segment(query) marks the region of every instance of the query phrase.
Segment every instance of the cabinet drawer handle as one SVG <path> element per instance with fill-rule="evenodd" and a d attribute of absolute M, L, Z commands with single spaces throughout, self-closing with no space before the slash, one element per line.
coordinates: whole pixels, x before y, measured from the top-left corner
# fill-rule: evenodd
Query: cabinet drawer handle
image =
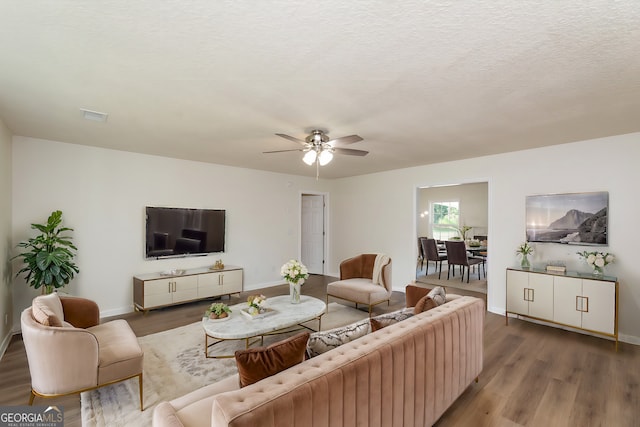
<path fill-rule="evenodd" d="M 534 300 L 534 289 L 528 288 L 524 288 L 524 300 L 526 301 L 533 302 Z"/>
<path fill-rule="evenodd" d="M 588 304 L 589 305 L 588 297 L 576 296 L 576 311 L 583 312 L 589 312 Z"/>

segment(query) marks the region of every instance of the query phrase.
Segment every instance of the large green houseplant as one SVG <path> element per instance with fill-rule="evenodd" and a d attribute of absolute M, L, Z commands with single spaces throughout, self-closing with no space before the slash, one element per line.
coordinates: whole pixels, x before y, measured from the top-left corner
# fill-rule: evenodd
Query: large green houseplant
<path fill-rule="evenodd" d="M 26 273 L 25 279 L 27 283 L 37 289 L 44 287 L 44 293 L 51 293 L 53 289 L 65 286 L 80 271 L 73 261 L 77 249 L 72 242 L 72 237 L 65 233 L 74 229 L 61 226 L 62 220 L 62 212 L 58 210 L 51 213 L 46 224 L 31 224 L 31 228 L 40 231 L 39 235 L 24 242 L 20 242 L 17 246 L 26 250 L 13 258 L 22 258 L 25 265 L 17 274 Z"/>

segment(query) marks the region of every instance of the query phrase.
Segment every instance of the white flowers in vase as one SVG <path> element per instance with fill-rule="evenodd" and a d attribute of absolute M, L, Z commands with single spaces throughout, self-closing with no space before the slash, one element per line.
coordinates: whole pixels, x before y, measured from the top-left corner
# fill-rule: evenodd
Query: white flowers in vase
<path fill-rule="evenodd" d="M 302 285 L 309 276 L 306 266 L 298 261 L 292 259 L 283 265 L 280 272 L 282 277 L 289 283 L 293 284 Z"/>
<path fill-rule="evenodd" d="M 613 262 L 615 258 L 613 254 L 596 251 L 588 252 L 590 251 L 581 251 L 576 253 L 586 261 L 588 265 L 592 267 L 595 273 L 599 274 L 603 274 L 603 268 L 607 265 Z"/>

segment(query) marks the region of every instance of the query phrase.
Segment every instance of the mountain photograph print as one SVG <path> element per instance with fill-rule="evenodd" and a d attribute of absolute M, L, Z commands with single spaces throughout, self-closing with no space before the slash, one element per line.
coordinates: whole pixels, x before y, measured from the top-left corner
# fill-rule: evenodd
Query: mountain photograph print
<path fill-rule="evenodd" d="M 588 193 L 576 193 L 526 196 L 526 236 L 528 242 L 548 242 L 587 245 L 608 245 L 607 231 L 608 221 L 608 192 L 590 192 Z"/>

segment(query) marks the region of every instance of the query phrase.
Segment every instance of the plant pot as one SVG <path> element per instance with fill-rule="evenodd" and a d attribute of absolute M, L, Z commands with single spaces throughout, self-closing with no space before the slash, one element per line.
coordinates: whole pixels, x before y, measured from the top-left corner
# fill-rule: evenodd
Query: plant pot
<path fill-rule="evenodd" d="M 289 283 L 290 287 L 290 292 L 291 302 L 292 304 L 296 304 L 300 303 L 300 291 L 301 285 L 299 284 Z"/>

